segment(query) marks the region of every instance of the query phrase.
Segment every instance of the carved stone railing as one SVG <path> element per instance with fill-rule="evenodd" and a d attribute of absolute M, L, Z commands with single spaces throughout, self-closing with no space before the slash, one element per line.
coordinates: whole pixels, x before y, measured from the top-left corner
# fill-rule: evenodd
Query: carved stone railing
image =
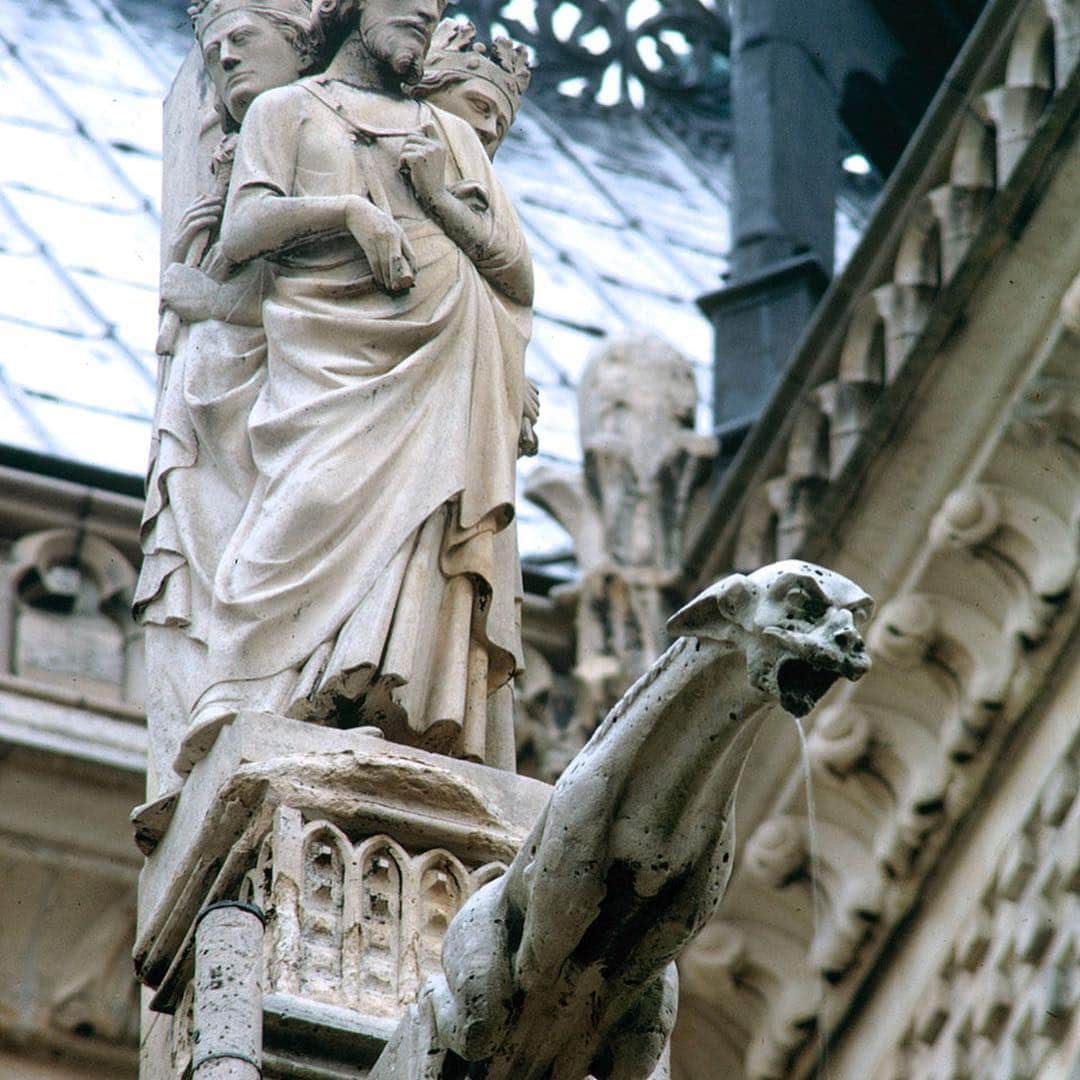
<path fill-rule="evenodd" d="M 1080 101 L 1076 4 L 991 4 L 845 274 L 833 286 L 757 430 L 723 484 L 699 548 L 702 577 L 779 556 L 873 564 L 882 604 L 871 631 L 873 674 L 824 705 L 809 734 L 818 834 L 817 866 L 810 864 L 804 780 L 790 756 L 772 792 L 762 794 L 720 917 L 707 928 L 681 964 L 686 1057 L 676 1032 L 675 1076 L 695 1076 L 702 1060 L 723 1075 L 769 1078 L 805 1076 L 819 1047 L 815 1032 L 835 1030 L 965 814 L 1076 626 L 1080 476 L 1080 283 L 1073 282 L 1075 243 L 1054 251 L 1053 222 L 1075 220 L 1076 156 L 1069 129 Z M 987 280 L 988 266 L 1000 277 L 1016 251 L 1018 272 L 1040 250 L 1048 260 L 1017 285 L 1028 306 L 1014 335 L 987 307 L 1013 283 Z M 951 404 L 927 397 L 928 375 L 952 363 Z M 876 536 L 877 549 L 856 549 L 841 524 L 879 514 L 858 536 Z M 937 442 L 904 443 L 920 414 L 936 415 Z M 993 407 L 972 387 L 1001 379 Z M 1006 1016 L 1008 1030 L 1024 1031 L 1021 1009 Z M 886 463 L 885 446 L 919 464 Z M 1041 221 L 1038 241 L 1023 245 L 1024 230 Z M 1038 214 L 1043 200 L 1056 200 L 1044 221 Z M 1051 978 L 1049 960 L 1032 982 Z M 812 882 L 820 905 L 815 927 Z"/>

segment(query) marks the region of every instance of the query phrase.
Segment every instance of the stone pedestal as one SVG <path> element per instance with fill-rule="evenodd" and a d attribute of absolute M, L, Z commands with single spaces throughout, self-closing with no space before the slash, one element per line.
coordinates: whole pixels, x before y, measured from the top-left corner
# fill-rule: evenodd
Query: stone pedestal
<path fill-rule="evenodd" d="M 262 1076 L 267 1077 L 361 1077 L 377 1057 L 402 1012 L 428 976 L 439 968 L 442 936 L 451 918 L 479 885 L 502 873 L 551 793 L 547 785 L 483 766 L 428 754 L 354 732 L 322 728 L 267 714 L 243 714 L 220 735 L 212 751 L 192 772 L 156 845 L 152 829 L 143 834 L 149 854 L 140 879 L 136 969 L 152 992 L 144 1027 L 143 1080 L 175 1080 L 191 1066 L 193 1037 L 199 1038 L 196 957 L 214 948 L 212 920 L 198 918 L 211 904 L 237 900 L 265 914 L 260 985 L 249 990 L 262 996 Z"/>

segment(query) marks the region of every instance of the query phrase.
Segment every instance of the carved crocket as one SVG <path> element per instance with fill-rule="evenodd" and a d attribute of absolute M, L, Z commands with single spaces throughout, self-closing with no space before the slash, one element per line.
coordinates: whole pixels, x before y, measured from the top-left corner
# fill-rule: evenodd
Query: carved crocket
<path fill-rule="evenodd" d="M 859 628 L 872 611 L 872 601 L 858 586 L 837 574 L 803 562 L 781 562 L 746 576 L 730 576 L 704 592 L 670 619 L 669 630 L 680 637 L 618 703 L 557 783 L 548 805 L 505 875 L 479 891 L 453 920 L 443 943 L 444 978 L 432 980 L 405 1017 L 371 1075 L 371 1080 L 447 1080 L 470 1077 L 498 1080 L 637 1080 L 653 1073 L 674 1023 L 677 991 L 674 959 L 713 913 L 728 883 L 734 839 L 733 806 L 740 775 L 761 723 L 775 702 L 798 717 L 807 713 L 838 678 L 859 679 L 870 667 Z"/>

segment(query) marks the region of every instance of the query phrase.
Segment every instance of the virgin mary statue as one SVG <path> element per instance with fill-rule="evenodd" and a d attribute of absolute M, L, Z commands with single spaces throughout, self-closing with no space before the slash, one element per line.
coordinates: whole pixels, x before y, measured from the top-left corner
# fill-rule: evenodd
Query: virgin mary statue
<path fill-rule="evenodd" d="M 240 130 L 222 228 L 222 250 L 237 264 L 264 256 L 274 264 L 273 282 L 262 311 L 267 341 L 266 379 L 252 409 L 248 431 L 257 475 L 254 491 L 216 572 L 207 638 L 209 674 L 177 761 L 182 773 L 206 753 L 220 727 L 242 709 L 268 711 L 328 725 L 374 725 L 392 740 L 513 769 L 511 679 L 520 666 L 520 574 L 512 521 L 516 458 L 525 389 L 523 356 L 531 321 L 532 266 L 518 220 L 469 124 L 401 92 L 402 80 L 414 82 L 443 5 L 436 0 L 321 0 L 315 7 L 315 32 L 339 47 L 325 72 L 258 96 Z M 464 185 L 474 194 L 468 204 L 450 193 Z"/>

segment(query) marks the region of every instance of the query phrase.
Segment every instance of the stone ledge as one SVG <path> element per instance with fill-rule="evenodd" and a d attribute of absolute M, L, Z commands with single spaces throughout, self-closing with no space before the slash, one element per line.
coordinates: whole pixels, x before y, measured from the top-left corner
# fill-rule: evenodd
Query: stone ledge
<path fill-rule="evenodd" d="M 20 746 L 103 765 L 130 773 L 143 774 L 146 764 L 146 730 L 139 711 L 123 703 L 112 705 L 87 700 L 76 693 L 35 683 L 30 680 L 0 676 L 0 742 Z"/>
<path fill-rule="evenodd" d="M 322 1059 L 327 1075 L 337 1075 L 333 1067 L 339 1062 L 348 1063 L 353 1070 L 345 1075 L 355 1076 L 355 1070 L 358 1065 L 375 1061 L 396 1027 L 395 1021 L 363 1015 L 350 1009 L 319 1003 L 289 994 L 273 993 L 264 997 L 264 1028 L 266 1044 L 265 1054 L 268 1066 L 279 1057 L 286 1067 L 290 1057 L 305 1049 L 311 1049 L 317 1058 Z M 305 1069 L 311 1066 L 310 1058 L 301 1053 Z"/>
<path fill-rule="evenodd" d="M 334 825 L 353 839 L 385 832 L 408 847 L 441 848 L 471 862 L 509 861 L 547 800 L 551 788 L 538 781 L 401 746 L 355 732 L 323 728 L 273 715 L 245 713 L 223 731 L 210 754 L 196 766 L 184 786 L 161 842 L 146 861 L 140 879 L 139 929 L 134 952 L 137 973 L 144 982 L 160 991 L 154 1007 L 171 1011 L 184 981 L 194 919 L 205 904 L 234 895 L 252 864 L 279 807 L 287 807 Z"/>

